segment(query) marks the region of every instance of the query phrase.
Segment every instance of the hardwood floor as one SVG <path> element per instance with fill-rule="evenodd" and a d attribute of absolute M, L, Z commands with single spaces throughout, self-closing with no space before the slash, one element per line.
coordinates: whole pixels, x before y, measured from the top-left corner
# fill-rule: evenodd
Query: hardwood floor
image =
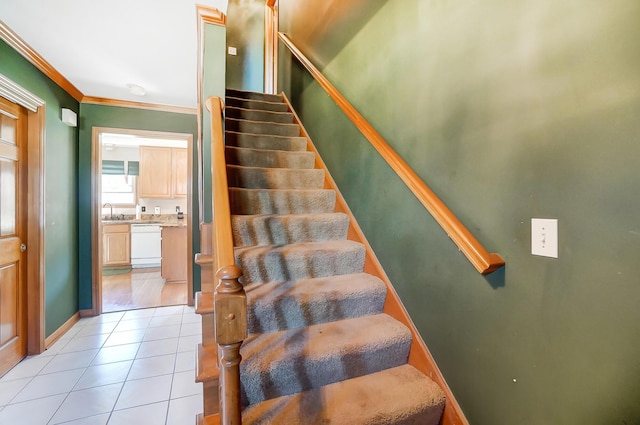
<path fill-rule="evenodd" d="M 160 268 L 145 268 L 143 269 L 134 269 L 127 273 L 106 276 L 102 275 L 102 312 L 120 311 L 143 308 L 187 304 L 187 282 L 174 282 L 168 283 L 161 277 Z"/>

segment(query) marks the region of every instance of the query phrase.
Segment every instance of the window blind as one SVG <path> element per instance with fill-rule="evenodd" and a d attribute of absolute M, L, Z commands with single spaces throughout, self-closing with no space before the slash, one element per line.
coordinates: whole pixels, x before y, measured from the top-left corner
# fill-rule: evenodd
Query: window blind
<path fill-rule="evenodd" d="M 125 175 L 124 165 L 124 161 L 106 160 L 102 160 L 102 174 L 109 175 Z"/>
<path fill-rule="evenodd" d="M 107 175 L 139 175 L 139 161 L 128 161 L 106 160 L 102 160 L 102 174 Z M 126 173 L 125 170 L 125 162 L 126 164 Z"/>

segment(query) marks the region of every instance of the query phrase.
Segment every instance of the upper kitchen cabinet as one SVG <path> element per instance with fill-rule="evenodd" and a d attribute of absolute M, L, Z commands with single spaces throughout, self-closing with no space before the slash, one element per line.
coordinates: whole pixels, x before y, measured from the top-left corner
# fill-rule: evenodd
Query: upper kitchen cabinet
<path fill-rule="evenodd" d="M 172 151 L 172 183 L 173 197 L 186 197 L 188 189 L 188 158 L 187 149 L 173 148 Z"/>
<path fill-rule="evenodd" d="M 185 197 L 187 194 L 187 150 L 182 148 L 153 147 L 147 146 L 140 146 L 140 155 L 139 192 L 139 197 L 144 198 L 168 198 Z"/>

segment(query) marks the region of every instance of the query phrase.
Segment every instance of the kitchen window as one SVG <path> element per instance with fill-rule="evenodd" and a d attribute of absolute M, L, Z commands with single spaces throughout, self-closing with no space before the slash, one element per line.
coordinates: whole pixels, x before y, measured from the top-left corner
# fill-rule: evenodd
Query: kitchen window
<path fill-rule="evenodd" d="M 106 175 L 102 174 L 102 204 L 106 203 L 110 203 L 114 205 L 135 205 L 137 197 L 136 190 L 136 176 L 112 175 Z"/>
<path fill-rule="evenodd" d="M 113 205 L 135 205 L 137 201 L 136 180 L 138 172 L 138 161 L 109 161 L 105 160 L 102 164 L 102 197 L 101 204 L 109 203 Z"/>

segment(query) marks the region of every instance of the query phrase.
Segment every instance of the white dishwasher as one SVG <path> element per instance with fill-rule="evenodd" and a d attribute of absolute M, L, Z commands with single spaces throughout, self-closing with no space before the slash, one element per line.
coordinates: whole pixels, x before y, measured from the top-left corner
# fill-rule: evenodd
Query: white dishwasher
<path fill-rule="evenodd" d="M 157 267 L 161 267 L 161 226 L 157 224 L 131 224 L 131 262 L 132 268 Z"/>

